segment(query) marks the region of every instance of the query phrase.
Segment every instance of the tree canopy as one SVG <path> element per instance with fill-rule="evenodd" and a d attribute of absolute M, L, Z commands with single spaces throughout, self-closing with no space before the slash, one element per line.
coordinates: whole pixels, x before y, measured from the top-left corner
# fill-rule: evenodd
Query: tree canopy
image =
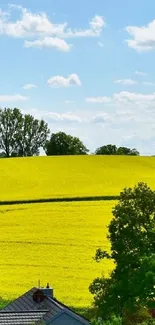
<path fill-rule="evenodd" d="M 79 138 L 68 135 L 66 133 L 62 132 L 57 132 L 59 133 L 53 133 L 50 138 L 50 140 L 46 142 L 46 144 L 44 148 L 47 155 L 84 155 L 88 153 L 88 150 L 84 145 Z"/>
<path fill-rule="evenodd" d="M 108 144 L 109 145 L 105 145 L 100 147 L 96 149 L 95 154 L 98 155 L 124 155 L 139 156 L 139 152 L 135 149 L 131 149 L 126 147 L 118 147 L 118 149 L 116 145 Z"/>
<path fill-rule="evenodd" d="M 116 155 L 117 151 L 117 149 L 116 145 L 109 144 L 107 145 L 102 146 L 97 149 L 96 148 L 95 154 L 98 155 Z"/>
<path fill-rule="evenodd" d="M 122 315 L 125 309 L 135 310 L 141 307 L 150 308 L 155 308 L 155 220 L 155 191 L 153 191 L 144 183 L 137 183 L 139 184 L 132 189 L 127 187 L 120 195 L 120 200 L 113 210 L 113 217 L 108 228 L 108 238 L 111 244 L 111 252 L 103 251 L 100 247 L 96 252 L 95 260 L 99 261 L 105 258 L 113 260 L 115 267 L 109 278 L 101 277 L 95 279 L 90 286 L 90 291 L 94 296 L 94 302 L 97 309 L 97 314 L 102 317 L 105 318 L 112 314 Z"/>
<path fill-rule="evenodd" d="M 0 148 L 3 152 L 3 156 L 9 157 L 14 156 L 31 156 L 39 154 L 39 148 L 44 146 L 46 142 L 49 132 L 48 125 L 43 120 L 39 120 L 35 119 L 32 115 L 27 114 L 23 115 L 20 110 L 16 108 L 12 109 L 8 108 L 3 109 L 5 110 L 0 109 Z"/>
<path fill-rule="evenodd" d="M 135 156 L 139 156 L 139 152 L 134 148 L 135 149 L 131 149 L 127 147 L 120 147 L 117 149 L 117 153 L 115 154 L 120 155 L 126 155 Z"/>

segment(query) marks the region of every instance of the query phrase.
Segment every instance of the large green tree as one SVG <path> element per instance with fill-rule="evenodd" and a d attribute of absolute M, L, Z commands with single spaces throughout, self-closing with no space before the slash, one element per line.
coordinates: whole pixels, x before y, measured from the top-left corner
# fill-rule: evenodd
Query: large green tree
<path fill-rule="evenodd" d="M 39 120 L 35 119 L 32 115 L 23 115 L 20 110 L 16 108 L 12 109 L 8 108 L 3 109 L 5 110 L 0 109 L 0 150 L 3 151 L 3 156 L 9 157 L 14 156 L 31 156 L 39 154 L 39 148 L 44 147 L 45 143 L 46 143 L 49 132 L 48 125 L 43 120 Z"/>
<path fill-rule="evenodd" d="M 18 143 L 20 136 L 21 131 L 23 122 L 23 117 L 19 109 L 15 108 L 14 109 L 6 108 L 4 110 L 0 109 L 0 148 L 5 154 L 5 156 L 9 157 L 14 153 L 12 152 L 16 152 L 18 147 Z"/>
<path fill-rule="evenodd" d="M 140 183 L 132 189 L 127 187 L 120 195 L 120 200 L 113 210 L 113 217 L 108 228 L 108 239 L 110 240 L 111 250 L 107 252 L 99 248 L 96 252 L 95 260 L 99 261 L 105 258 L 113 260 L 115 266 L 110 277 L 100 277 L 94 280 L 90 286 L 90 291 L 94 296 L 94 301 L 98 315 L 105 318 L 114 313 L 121 316 L 125 310 L 129 310 L 134 311 L 140 307 L 151 308 L 155 307 L 155 191 L 151 190 L 145 183 Z"/>
<path fill-rule="evenodd" d="M 75 137 L 74 137 L 63 132 L 59 132 L 57 133 L 53 133 L 51 136 L 50 140 L 46 142 L 45 148 L 44 148 L 47 155 L 84 155 L 88 153 L 88 150 L 84 145 L 79 138 Z"/>
<path fill-rule="evenodd" d="M 32 115 L 25 115 L 23 121 L 21 136 L 18 147 L 17 155 L 20 156 L 28 156 L 39 155 L 39 148 L 44 146 L 47 140 L 47 137 L 49 133 L 48 127 L 47 123 L 46 123 L 42 120 L 35 119 Z"/>

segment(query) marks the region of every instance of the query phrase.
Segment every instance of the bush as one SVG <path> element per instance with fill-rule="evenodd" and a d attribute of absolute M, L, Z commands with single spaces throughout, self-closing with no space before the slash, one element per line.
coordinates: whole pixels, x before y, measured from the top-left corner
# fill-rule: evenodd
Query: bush
<path fill-rule="evenodd" d="M 122 320 L 120 317 L 116 317 L 114 314 L 109 320 L 105 321 L 104 321 L 100 318 L 99 318 L 96 320 L 95 320 L 90 324 L 95 325 L 123 325 Z"/>
<path fill-rule="evenodd" d="M 140 324 L 137 325 L 155 325 L 155 319 L 151 318 L 147 320 Z"/>
<path fill-rule="evenodd" d="M 146 308 L 142 307 L 139 308 L 139 309 L 134 312 L 132 312 L 129 310 L 125 310 L 123 314 L 123 324 L 126 325 L 140 325 L 138 324 L 144 325 L 148 325 L 150 320 L 152 321 L 152 318 L 150 314 Z M 151 323 L 149 324 L 155 325 L 155 324 Z"/>

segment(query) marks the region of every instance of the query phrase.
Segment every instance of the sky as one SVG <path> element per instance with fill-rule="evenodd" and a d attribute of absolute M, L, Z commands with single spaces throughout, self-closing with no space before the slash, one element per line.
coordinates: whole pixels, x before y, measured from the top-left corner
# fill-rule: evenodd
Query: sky
<path fill-rule="evenodd" d="M 138 149 L 142 155 L 155 155 L 155 149 L 155 17 L 155 0 L 149 0 L 73 0 L 16 0 L 10 3 L 5 0 L 0 0 L 0 73 L 1 77 L 0 96 L 0 107 L 17 107 L 25 114 L 31 114 L 39 119 L 44 119 L 48 124 L 52 133 L 62 131 L 74 136 L 78 136 L 89 149 L 91 154 L 98 147 L 110 143 L 120 146 L 125 146 Z"/>

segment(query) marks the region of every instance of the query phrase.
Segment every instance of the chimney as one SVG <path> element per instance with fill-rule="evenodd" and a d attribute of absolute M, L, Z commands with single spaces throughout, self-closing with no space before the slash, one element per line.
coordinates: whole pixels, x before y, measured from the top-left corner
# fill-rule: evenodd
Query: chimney
<path fill-rule="evenodd" d="M 45 296 L 53 298 L 54 297 L 54 293 L 53 288 L 50 287 L 49 283 L 47 283 L 46 288 L 41 288 L 41 290 L 44 294 Z"/>

